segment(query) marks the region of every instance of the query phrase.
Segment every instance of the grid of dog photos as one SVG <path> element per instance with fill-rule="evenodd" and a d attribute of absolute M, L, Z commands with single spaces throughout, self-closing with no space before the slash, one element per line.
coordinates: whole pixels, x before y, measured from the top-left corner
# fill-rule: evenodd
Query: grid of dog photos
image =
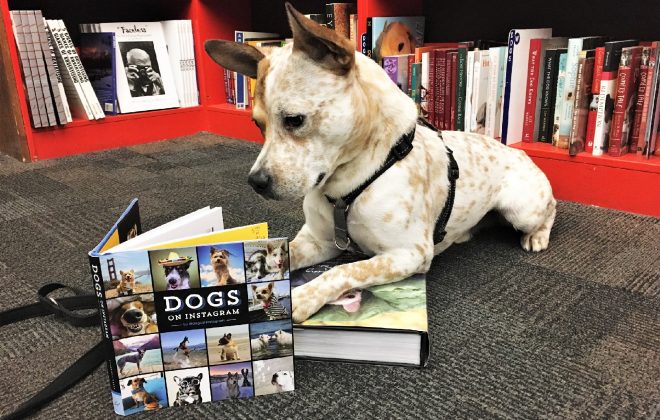
<path fill-rule="evenodd" d="M 148 251 L 134 251 L 103 255 L 100 260 L 107 314 L 106 325 L 111 336 L 114 353 L 113 372 L 121 390 L 115 397 L 115 408 L 118 414 L 126 415 L 166 407 L 250 397 L 294 390 L 293 339 L 288 243 L 286 238 L 273 239 Z"/>

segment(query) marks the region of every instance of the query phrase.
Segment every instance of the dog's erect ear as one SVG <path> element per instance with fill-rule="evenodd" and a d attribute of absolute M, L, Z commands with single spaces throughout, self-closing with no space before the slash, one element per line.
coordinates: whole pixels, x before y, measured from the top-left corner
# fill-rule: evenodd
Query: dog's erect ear
<path fill-rule="evenodd" d="M 176 384 L 179 384 L 180 380 L 181 379 L 177 376 L 174 376 L 173 379 Z"/>
<path fill-rule="evenodd" d="M 147 380 L 143 378 L 140 379 L 140 383 L 141 385 L 148 382 L 147 381 Z"/>
<path fill-rule="evenodd" d="M 210 252 L 211 254 L 215 253 L 216 249 L 213 247 L 210 248 Z"/>
<path fill-rule="evenodd" d="M 285 6 L 286 8 L 289 22 L 293 35 L 293 49 L 304 53 L 324 68 L 340 75 L 346 74 L 353 68 L 355 60 L 355 48 L 350 41 L 333 30 L 323 27 L 309 19 L 295 9 L 288 1 Z"/>
<path fill-rule="evenodd" d="M 123 276 L 124 275 L 124 271 L 120 270 L 120 276 Z"/>
<path fill-rule="evenodd" d="M 267 243 L 267 252 L 270 253 L 273 251 L 273 245 L 271 243 Z"/>
<path fill-rule="evenodd" d="M 133 385 L 132 384 L 133 379 L 132 381 L 132 379 L 127 382 L 127 386 Z"/>
<path fill-rule="evenodd" d="M 207 40 L 204 45 L 206 51 L 213 60 L 224 68 L 243 74 L 253 79 L 257 79 L 257 69 L 259 61 L 265 57 L 263 53 L 251 45 L 222 40 Z"/>
<path fill-rule="evenodd" d="M 201 380 L 203 376 L 203 373 L 199 373 L 199 375 L 197 375 L 197 378 Z"/>
<path fill-rule="evenodd" d="M 252 288 L 255 293 L 257 289 L 257 286 L 256 285 L 252 285 Z"/>
<path fill-rule="evenodd" d="M 267 287 L 269 291 L 272 291 L 273 287 L 273 283 L 269 283 Z"/>

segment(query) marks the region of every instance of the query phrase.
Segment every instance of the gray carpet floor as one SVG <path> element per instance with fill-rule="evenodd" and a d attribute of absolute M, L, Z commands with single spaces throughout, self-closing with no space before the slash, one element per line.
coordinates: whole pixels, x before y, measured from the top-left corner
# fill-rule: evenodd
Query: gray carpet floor
<path fill-rule="evenodd" d="M 505 228 L 490 229 L 464 245 L 454 246 L 435 259 L 428 277 L 431 359 L 427 369 L 296 361 L 296 393 L 262 397 L 253 400 L 206 404 L 182 409 L 170 408 L 151 414 L 149 418 L 173 417 L 245 419 L 264 418 L 658 418 L 660 410 L 660 220 L 652 218 L 561 202 L 548 251 L 529 255 L 520 249 L 515 231 Z M 56 281 L 92 290 L 86 253 L 96 244 L 133 196 L 139 198 L 144 228 L 151 228 L 206 205 L 222 206 L 228 227 L 268 220 L 272 234 L 293 236 L 303 221 L 300 205 L 261 200 L 248 186 L 245 178 L 260 146 L 201 133 L 191 137 L 26 165 L 0 155 L 0 308 L 5 309 L 33 301 L 39 284 Z M 75 329 L 50 317 L 32 320 L 0 329 L 0 414 L 5 414 L 50 381 L 101 338 L 98 328 Z M 104 366 L 39 414 L 38 418 L 111 418 L 113 414 L 106 371 Z"/>

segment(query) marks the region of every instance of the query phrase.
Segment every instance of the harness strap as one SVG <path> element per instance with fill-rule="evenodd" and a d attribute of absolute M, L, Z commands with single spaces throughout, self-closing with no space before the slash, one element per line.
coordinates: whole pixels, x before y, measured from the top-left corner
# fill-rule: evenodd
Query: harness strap
<path fill-rule="evenodd" d="M 85 294 L 79 289 L 52 282 L 40 288 L 38 292 L 38 302 L 0 312 L 0 326 L 7 325 L 34 317 L 54 314 L 75 326 L 91 326 L 99 323 L 99 314 L 97 310 L 90 314 L 80 314 L 73 311 L 85 309 L 96 309 L 98 305 L 97 297 L 92 294 Z M 104 341 L 100 341 L 44 388 L 21 405 L 14 411 L 2 417 L 3 420 L 21 419 L 36 412 L 79 382 L 94 371 L 106 358 Z M 69 296 L 56 299 L 48 296 L 54 291 L 59 289 L 68 289 L 74 292 L 75 296 Z"/>
<path fill-rule="evenodd" d="M 446 233 L 446 227 L 452 212 L 455 195 L 456 185 L 456 181 L 459 177 L 459 168 L 457 162 L 453 156 L 453 152 L 450 148 L 446 147 L 449 160 L 448 169 L 448 175 L 450 186 L 445 204 L 435 226 L 434 233 L 434 244 L 440 243 L 444 240 Z M 438 134 L 441 138 L 441 134 L 439 131 Z"/>

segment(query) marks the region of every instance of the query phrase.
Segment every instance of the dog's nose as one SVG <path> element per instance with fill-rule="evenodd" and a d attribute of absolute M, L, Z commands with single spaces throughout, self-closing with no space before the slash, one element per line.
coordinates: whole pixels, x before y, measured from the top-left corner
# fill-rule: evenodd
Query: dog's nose
<path fill-rule="evenodd" d="M 248 182 L 251 187 L 259 194 L 263 196 L 272 196 L 272 178 L 268 172 L 260 168 L 259 170 L 250 174 L 248 178 Z"/>
<path fill-rule="evenodd" d="M 142 319 L 143 314 L 141 311 L 137 310 L 129 310 L 124 314 L 124 318 L 129 322 L 133 323 L 138 321 Z"/>

